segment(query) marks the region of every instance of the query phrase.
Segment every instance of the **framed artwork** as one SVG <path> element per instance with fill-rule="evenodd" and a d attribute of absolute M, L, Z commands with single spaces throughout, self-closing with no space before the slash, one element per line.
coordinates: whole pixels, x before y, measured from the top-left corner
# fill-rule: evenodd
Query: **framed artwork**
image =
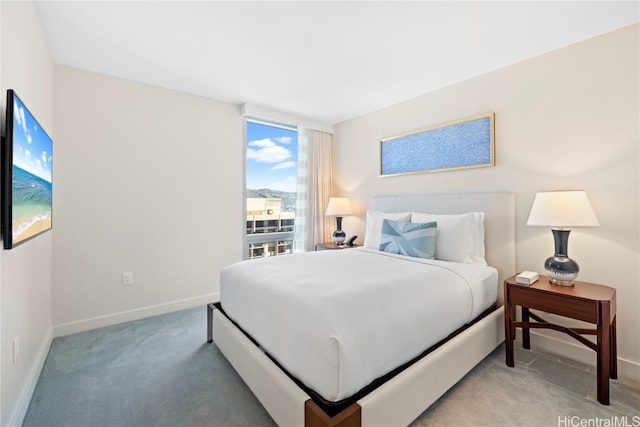
<path fill-rule="evenodd" d="M 495 165 L 494 144 L 494 112 L 469 118 L 386 138 L 380 141 L 380 176 L 387 176 L 493 166 Z"/>
<path fill-rule="evenodd" d="M 53 144 L 52 140 L 14 91 L 10 88 L 7 92 L 6 121 L 6 134 L 3 139 L 2 160 L 2 182 L 1 201 L 3 245 L 5 249 L 10 249 L 52 229 L 52 154 Z"/>

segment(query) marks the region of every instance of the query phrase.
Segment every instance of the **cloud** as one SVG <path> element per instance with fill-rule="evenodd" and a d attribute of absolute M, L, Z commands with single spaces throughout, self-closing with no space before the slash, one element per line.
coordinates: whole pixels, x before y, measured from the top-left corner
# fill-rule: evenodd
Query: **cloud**
<path fill-rule="evenodd" d="M 297 166 L 297 163 L 294 161 L 288 161 L 277 164 L 270 169 L 272 170 L 279 170 L 293 168 Z"/>
<path fill-rule="evenodd" d="M 289 144 L 293 141 L 293 137 L 283 136 L 284 137 L 279 137 L 275 138 L 275 141 L 282 144 Z"/>
<path fill-rule="evenodd" d="M 290 150 L 284 147 L 278 145 L 272 140 L 268 138 L 259 140 L 255 140 L 248 143 L 248 147 L 256 147 L 254 148 L 248 148 L 246 155 L 247 159 L 252 159 L 259 163 L 280 163 L 285 161 L 293 155 Z"/>
<path fill-rule="evenodd" d="M 14 110 L 15 112 L 14 117 L 25 136 L 27 143 L 31 144 L 33 140 L 28 127 L 27 126 L 25 115 L 24 108 L 20 108 L 17 103 L 14 103 Z"/>
<path fill-rule="evenodd" d="M 16 116 L 18 120 L 18 122 L 22 128 L 24 133 L 26 134 L 28 133 L 28 129 L 26 123 L 24 108 L 18 108 L 18 113 Z"/>
<path fill-rule="evenodd" d="M 265 148 L 272 147 L 276 145 L 270 138 L 264 138 L 264 139 L 249 141 L 248 146 L 261 148 Z"/>

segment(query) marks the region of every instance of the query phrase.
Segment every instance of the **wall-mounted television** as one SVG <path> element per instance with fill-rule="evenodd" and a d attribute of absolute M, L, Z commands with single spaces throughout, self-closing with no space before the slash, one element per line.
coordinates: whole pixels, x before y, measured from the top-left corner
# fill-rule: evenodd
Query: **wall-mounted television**
<path fill-rule="evenodd" d="M 6 131 L 1 154 L 2 177 L 1 194 L 2 234 L 5 249 L 10 249 L 50 230 L 52 225 L 52 140 L 14 91 L 10 88 L 7 92 L 6 117 Z"/>

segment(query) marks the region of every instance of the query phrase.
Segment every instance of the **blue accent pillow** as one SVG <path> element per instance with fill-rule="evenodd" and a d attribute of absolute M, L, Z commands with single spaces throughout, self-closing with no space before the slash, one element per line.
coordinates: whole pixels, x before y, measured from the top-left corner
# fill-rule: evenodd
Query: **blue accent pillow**
<path fill-rule="evenodd" d="M 381 233 L 381 242 L 379 248 L 380 251 L 428 259 L 434 259 L 435 254 L 437 223 L 435 222 L 422 223 L 400 222 L 387 219 L 384 219 L 382 224 Z"/>

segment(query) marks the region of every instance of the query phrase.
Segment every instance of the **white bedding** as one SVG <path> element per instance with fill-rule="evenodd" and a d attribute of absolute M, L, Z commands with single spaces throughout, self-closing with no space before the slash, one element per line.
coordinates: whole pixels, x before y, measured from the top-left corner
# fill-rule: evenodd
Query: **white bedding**
<path fill-rule="evenodd" d="M 349 397 L 373 381 L 413 358 L 477 316 L 497 300 L 497 270 L 481 264 L 467 264 L 414 258 L 361 248 L 347 250 L 310 252 L 240 262 L 224 268 L 221 273 L 220 291 L 222 307 L 230 318 L 235 321 L 289 372 L 326 400 L 337 401 Z"/>

